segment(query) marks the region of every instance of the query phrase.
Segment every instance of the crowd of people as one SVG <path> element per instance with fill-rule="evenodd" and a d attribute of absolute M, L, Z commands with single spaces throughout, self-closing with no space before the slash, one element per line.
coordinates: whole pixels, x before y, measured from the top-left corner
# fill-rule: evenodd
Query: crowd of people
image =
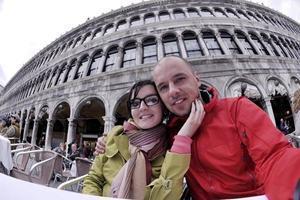
<path fill-rule="evenodd" d="M 16 115 L 4 116 L 0 116 L 0 135 L 9 138 L 20 138 L 20 127 L 19 122 L 20 124 L 20 119 L 18 115 L 14 114 Z"/>

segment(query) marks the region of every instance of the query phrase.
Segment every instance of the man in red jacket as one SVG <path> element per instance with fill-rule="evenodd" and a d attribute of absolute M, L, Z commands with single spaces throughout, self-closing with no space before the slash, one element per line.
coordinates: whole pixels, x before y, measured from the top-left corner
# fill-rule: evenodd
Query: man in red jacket
<path fill-rule="evenodd" d="M 157 63 L 152 74 L 160 96 L 171 114 L 167 126 L 169 127 L 170 137 L 177 133 L 184 122 L 190 111 L 191 105 L 195 98 L 202 98 L 205 112 L 205 117 L 196 133 L 193 136 L 191 164 L 186 176 L 187 180 L 193 199 L 204 200 L 244 197 L 264 194 L 271 200 L 286 200 L 293 199 L 293 193 L 300 175 L 300 150 L 294 149 L 280 132 L 274 126 L 265 112 L 244 97 L 236 98 L 218 99 L 218 95 L 213 88 L 203 92 L 199 91 L 200 81 L 198 77 L 194 72 L 191 65 L 184 59 L 174 56 L 164 58 Z"/>

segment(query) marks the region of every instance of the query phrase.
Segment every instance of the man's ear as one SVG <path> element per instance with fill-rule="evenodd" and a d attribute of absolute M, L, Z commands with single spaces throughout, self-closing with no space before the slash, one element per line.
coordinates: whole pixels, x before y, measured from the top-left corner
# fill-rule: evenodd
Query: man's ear
<path fill-rule="evenodd" d="M 201 85 L 200 80 L 199 72 L 195 71 L 194 74 L 195 77 L 198 83 L 198 87 L 199 86 Z"/>

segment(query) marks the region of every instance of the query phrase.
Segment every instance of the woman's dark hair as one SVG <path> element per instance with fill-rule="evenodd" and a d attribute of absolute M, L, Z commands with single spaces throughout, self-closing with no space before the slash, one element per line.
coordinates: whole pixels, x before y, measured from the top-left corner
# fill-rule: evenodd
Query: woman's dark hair
<path fill-rule="evenodd" d="M 158 94 L 155 84 L 152 80 L 143 80 L 136 82 L 131 88 L 129 94 L 127 102 L 127 109 L 129 113 L 129 116 L 132 117 L 131 113 L 131 109 L 130 100 L 135 98 L 140 90 L 143 86 L 150 85 L 154 87 L 154 88 L 157 93 Z"/>

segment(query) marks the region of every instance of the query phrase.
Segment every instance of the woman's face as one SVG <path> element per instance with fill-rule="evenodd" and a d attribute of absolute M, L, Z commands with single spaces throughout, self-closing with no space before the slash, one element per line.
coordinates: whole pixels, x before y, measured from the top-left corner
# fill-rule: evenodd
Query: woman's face
<path fill-rule="evenodd" d="M 131 114 L 135 123 L 136 123 L 139 128 L 143 129 L 147 129 L 152 128 L 156 126 L 162 122 L 163 115 L 163 111 L 161 102 L 157 93 L 155 89 L 152 85 L 144 85 L 139 91 L 137 95 L 134 99 L 131 99 Z"/>

